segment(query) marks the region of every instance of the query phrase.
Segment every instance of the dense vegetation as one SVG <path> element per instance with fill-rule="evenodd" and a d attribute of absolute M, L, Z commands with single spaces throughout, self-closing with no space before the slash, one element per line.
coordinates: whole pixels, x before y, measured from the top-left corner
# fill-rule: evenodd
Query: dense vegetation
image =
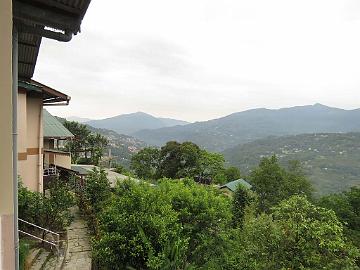
<path fill-rule="evenodd" d="M 223 152 L 225 158 L 231 165 L 239 167 L 243 173 L 248 174 L 260 161 L 264 157 L 276 154 L 281 164 L 285 165 L 291 160 L 296 160 L 300 161 L 304 168 L 306 174 L 309 178 L 314 187 L 316 194 L 320 195 L 335 192 L 339 192 L 349 189 L 351 186 L 360 185 L 360 133 L 330 134 L 308 134 L 280 137 L 271 137 L 235 147 L 227 150 Z"/>
<path fill-rule="evenodd" d="M 234 180 L 240 178 L 240 171 L 234 167 L 224 168 L 224 159 L 221 154 L 209 152 L 200 148 L 196 144 L 189 142 L 179 143 L 175 141 L 171 141 L 159 149 L 150 147 L 145 148 L 132 157 L 131 164 L 131 168 L 138 177 L 142 179 L 159 179 L 164 177 L 169 178 L 176 179 L 188 177 L 195 177 L 200 181 L 222 183 Z"/>
<path fill-rule="evenodd" d="M 69 208 L 75 204 L 74 196 L 72 194 L 68 185 L 62 181 L 55 178 L 49 185 L 49 189 L 47 191 L 47 196 L 43 193 L 31 191 L 22 185 L 21 181 L 19 182 L 18 193 L 18 212 L 19 218 L 26 220 L 28 222 L 33 223 L 41 227 L 57 232 L 62 231 L 70 224 L 72 217 Z M 20 228 L 28 232 L 35 229 L 20 222 Z M 47 232 L 43 231 L 39 237 L 45 238 Z"/>
<path fill-rule="evenodd" d="M 292 162 L 286 168 L 281 166 L 276 157 L 264 158 L 249 177 L 254 189 L 248 190 L 239 187 L 232 197 L 222 193 L 216 186 L 197 184 L 193 179 L 186 176 L 195 172 L 197 160 L 185 154 L 202 152 L 194 144 L 170 142 L 161 149 L 144 149 L 170 166 L 165 172 L 173 177 L 154 180 L 155 185 L 129 180 L 119 182 L 111 191 L 104 172 L 95 170 L 87 179 L 88 186 L 84 190 L 81 196 L 81 209 L 86 212 L 93 229 L 94 235 L 92 242 L 94 263 L 101 269 L 260 269 L 358 269 L 357 263 L 360 255 L 354 235 L 359 233 L 359 210 L 360 193 L 358 187 L 339 195 L 338 201 L 342 200 L 342 204 L 332 204 L 333 200 L 327 197 L 315 201 L 311 196 L 311 187 L 298 162 Z M 140 150 L 137 162 L 148 162 L 149 153 L 142 155 Z M 149 176 L 154 176 L 160 166 L 156 165 L 155 173 Z M 186 175 L 182 180 L 174 179 Z"/>

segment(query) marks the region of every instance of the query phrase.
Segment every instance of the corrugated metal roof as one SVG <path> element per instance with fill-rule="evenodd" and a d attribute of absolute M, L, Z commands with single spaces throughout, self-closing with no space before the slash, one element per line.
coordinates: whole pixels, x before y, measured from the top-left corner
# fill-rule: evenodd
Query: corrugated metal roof
<path fill-rule="evenodd" d="M 13 14 L 14 22 L 17 27 L 22 25 L 33 28 L 42 28 L 47 27 L 69 33 L 77 34 L 80 30 L 80 25 L 89 5 L 90 0 L 13 0 Z M 19 30 L 18 39 L 18 70 L 19 78 L 29 79 L 33 76 L 38 55 L 42 37 L 38 34 L 33 34 L 25 33 L 26 31 Z"/>
<path fill-rule="evenodd" d="M 43 132 L 44 137 L 51 138 L 55 138 L 64 139 L 74 137 L 74 135 L 59 122 L 55 117 L 50 114 L 47 110 L 43 109 Z"/>
<path fill-rule="evenodd" d="M 235 192 L 238 186 L 240 185 L 247 189 L 251 189 L 252 187 L 252 185 L 248 183 L 248 182 L 243 179 L 239 179 L 230 182 L 220 187 L 221 189 L 223 188 L 227 188 L 233 192 Z"/>

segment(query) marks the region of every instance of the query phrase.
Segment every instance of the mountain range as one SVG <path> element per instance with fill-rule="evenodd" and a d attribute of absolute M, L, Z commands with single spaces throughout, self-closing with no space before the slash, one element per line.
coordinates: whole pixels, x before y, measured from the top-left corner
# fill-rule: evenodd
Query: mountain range
<path fill-rule="evenodd" d="M 155 117 L 149 114 L 141 112 L 137 112 L 135 113 L 125 114 L 99 120 L 94 120 L 86 121 L 85 123 L 96 128 L 103 128 L 112 130 L 118 133 L 123 134 L 130 135 L 144 129 L 150 130 L 155 129 L 180 125 L 185 125 L 189 122 L 168 118 L 163 118 Z"/>
<path fill-rule="evenodd" d="M 211 151 L 222 151 L 240 144 L 246 143 L 269 136 L 277 136 L 292 135 L 310 133 L 342 133 L 354 131 L 360 131 L 360 109 L 350 110 L 329 107 L 321 104 L 315 104 L 315 105 L 299 106 L 274 110 L 265 108 L 255 109 L 239 112 L 217 119 L 201 122 L 197 122 L 181 126 L 166 127 L 140 130 L 133 133 L 131 135 L 151 145 L 161 146 L 168 141 L 175 140 L 180 142 L 187 141 L 191 141 Z"/>

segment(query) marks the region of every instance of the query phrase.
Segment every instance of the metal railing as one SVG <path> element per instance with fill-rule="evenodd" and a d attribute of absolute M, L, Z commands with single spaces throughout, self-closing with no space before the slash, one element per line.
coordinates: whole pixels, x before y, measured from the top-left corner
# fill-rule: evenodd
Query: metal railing
<path fill-rule="evenodd" d="M 51 167 L 44 168 L 43 175 L 44 176 L 52 176 L 57 175 L 57 172 L 56 167 L 51 166 Z"/>
<path fill-rule="evenodd" d="M 60 256 L 60 234 L 47 229 L 41 227 L 35 224 L 29 222 L 22 219 L 18 218 L 19 222 L 24 223 L 38 229 L 43 232 L 46 232 L 46 234 L 50 234 L 53 235 L 55 240 L 53 241 L 49 241 L 41 238 L 37 236 L 27 232 L 23 231 L 19 229 L 18 231 L 23 234 L 46 243 L 55 248 L 58 256 L 59 254 Z"/>

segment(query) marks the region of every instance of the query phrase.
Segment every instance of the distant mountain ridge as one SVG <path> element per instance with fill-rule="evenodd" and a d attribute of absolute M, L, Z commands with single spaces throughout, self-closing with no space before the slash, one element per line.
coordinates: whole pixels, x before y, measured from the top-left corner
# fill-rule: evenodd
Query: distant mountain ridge
<path fill-rule="evenodd" d="M 93 119 L 80 117 L 74 116 L 69 116 L 71 117 L 66 117 L 66 120 L 69 121 L 73 121 L 81 123 L 84 123 L 92 120 Z"/>
<path fill-rule="evenodd" d="M 125 114 L 99 120 L 92 120 L 85 123 L 96 128 L 103 128 L 112 130 L 117 132 L 117 133 L 129 135 L 144 129 L 148 129 L 148 130 L 174 126 L 179 125 L 185 125 L 189 122 L 168 118 L 158 118 L 146 113 L 140 112 Z"/>
<path fill-rule="evenodd" d="M 329 107 L 321 104 L 301 106 L 272 110 L 261 108 L 234 113 L 224 117 L 203 122 L 197 122 L 183 126 L 167 127 L 149 130 L 141 130 L 131 134 L 135 137 L 149 144 L 160 146 L 171 140 L 184 141 L 191 141 L 209 150 L 216 151 L 221 151 L 234 146 L 270 136 L 294 135 L 308 133 L 342 133 L 356 131 L 360 131 L 360 109 L 350 110 Z"/>

